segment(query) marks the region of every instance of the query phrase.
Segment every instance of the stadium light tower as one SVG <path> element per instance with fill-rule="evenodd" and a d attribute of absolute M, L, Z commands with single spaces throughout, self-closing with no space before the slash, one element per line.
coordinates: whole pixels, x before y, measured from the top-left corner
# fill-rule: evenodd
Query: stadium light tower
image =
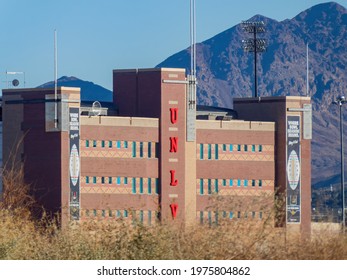
<path fill-rule="evenodd" d="M 260 52 L 264 52 L 266 49 L 266 40 L 264 39 L 257 39 L 257 34 L 260 33 L 264 33 L 265 31 L 265 25 L 263 21 L 243 21 L 242 24 L 242 28 L 245 32 L 253 34 L 253 38 L 242 40 L 244 50 L 248 52 L 253 52 L 254 54 L 254 97 L 257 97 L 257 53 Z"/>
<path fill-rule="evenodd" d="M 347 104 L 347 100 L 345 100 L 345 96 L 341 96 L 337 97 L 337 99 L 333 101 L 333 104 L 335 104 L 339 106 L 340 127 L 340 146 L 341 166 L 341 194 L 342 218 L 342 227 L 343 233 L 345 230 L 345 221 L 346 223 L 345 216 L 345 199 L 344 178 L 344 154 L 343 133 L 343 116 L 342 107 L 346 102 Z"/>

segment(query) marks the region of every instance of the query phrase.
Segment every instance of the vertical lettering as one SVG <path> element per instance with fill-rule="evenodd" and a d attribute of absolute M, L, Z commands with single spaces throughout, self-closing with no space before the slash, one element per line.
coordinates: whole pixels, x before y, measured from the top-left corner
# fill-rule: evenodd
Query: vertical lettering
<path fill-rule="evenodd" d="M 170 153 L 176 153 L 178 150 L 178 137 L 170 137 Z"/>
<path fill-rule="evenodd" d="M 174 124 L 177 122 L 178 114 L 178 108 L 170 108 L 170 115 L 171 123 Z"/>
<path fill-rule="evenodd" d="M 170 170 L 171 177 L 170 186 L 177 186 L 178 182 L 177 178 L 176 180 L 175 177 L 175 172 L 177 171 L 173 170 Z"/>

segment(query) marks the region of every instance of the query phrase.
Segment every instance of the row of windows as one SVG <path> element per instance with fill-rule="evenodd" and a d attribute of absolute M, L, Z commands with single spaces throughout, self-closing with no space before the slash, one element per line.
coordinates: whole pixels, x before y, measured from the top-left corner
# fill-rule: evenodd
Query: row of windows
<path fill-rule="evenodd" d="M 234 151 L 234 147 L 235 145 L 235 150 L 239 152 L 243 151 L 246 152 L 250 151 L 253 152 L 262 152 L 263 150 L 263 146 L 261 145 L 246 145 L 237 144 L 239 145 L 227 144 L 222 144 L 222 152 L 232 152 Z M 219 158 L 219 144 L 202 144 L 202 142 L 199 146 L 200 160 L 204 159 L 204 145 L 206 146 L 207 145 L 207 159 L 212 159 L 213 156 L 215 160 Z M 212 146 L 214 146 L 214 150 L 212 154 Z"/>
<path fill-rule="evenodd" d="M 240 219 L 244 218 L 245 219 L 251 218 L 252 219 L 257 219 L 262 220 L 263 218 L 263 213 L 262 211 L 258 212 L 253 211 L 249 212 L 244 212 L 238 211 L 234 213 L 235 212 L 229 211 L 208 211 L 207 214 L 207 221 L 211 224 L 214 219 L 214 223 L 218 224 L 220 217 L 224 219 L 231 219 L 235 218 Z M 200 222 L 202 225 L 205 221 L 204 211 L 200 211 L 199 216 L 200 214 Z"/>
<path fill-rule="evenodd" d="M 146 193 L 148 194 L 152 194 L 153 192 L 152 188 L 154 188 L 155 195 L 156 194 L 158 194 L 159 187 L 159 183 L 158 178 L 146 178 L 147 183 L 144 183 L 144 178 L 137 178 L 119 177 L 121 176 L 115 177 L 100 177 L 92 176 L 94 177 L 87 176 L 86 175 L 85 180 L 86 185 L 91 184 L 98 184 L 98 182 L 105 185 L 106 184 L 110 185 L 114 184 L 119 185 L 126 185 L 131 184 L 132 192 L 134 194 L 138 193 L 142 194 Z"/>
<path fill-rule="evenodd" d="M 94 209 L 92 210 L 88 209 L 86 210 L 85 211 L 85 216 L 88 217 L 117 218 L 126 218 L 124 219 L 131 217 L 134 222 L 138 220 L 141 224 L 142 223 L 146 220 L 148 224 L 149 225 L 150 225 L 155 221 L 158 219 L 158 213 L 157 211 L 131 210 L 98 210 Z"/>
<path fill-rule="evenodd" d="M 263 180 L 259 180 L 251 179 L 253 180 L 243 179 L 245 180 L 238 179 L 232 180 L 234 179 L 207 179 L 207 192 L 208 194 L 212 194 L 212 186 L 214 189 L 214 193 L 218 193 L 219 191 L 219 186 L 227 187 L 225 186 L 234 187 L 232 186 L 242 187 L 240 186 L 246 187 L 250 186 L 252 187 L 256 187 L 262 188 L 263 184 Z M 200 184 L 199 182 L 200 190 L 200 194 L 203 195 L 204 193 L 205 182 L 204 179 L 200 179 Z"/>
<path fill-rule="evenodd" d="M 110 141 L 103 140 L 99 141 L 95 140 L 85 140 L 85 147 L 88 148 L 92 147 L 94 148 L 98 147 L 98 141 L 101 148 L 111 148 L 115 147 L 118 149 L 128 149 L 131 145 L 131 149 L 132 157 L 138 157 L 143 158 L 146 152 L 146 157 L 150 158 L 155 157 L 154 153 L 153 148 L 156 149 L 156 143 L 154 142 L 140 142 L 130 141 L 132 142 L 117 140 L 119 141 L 114 141 L 108 140 Z"/>

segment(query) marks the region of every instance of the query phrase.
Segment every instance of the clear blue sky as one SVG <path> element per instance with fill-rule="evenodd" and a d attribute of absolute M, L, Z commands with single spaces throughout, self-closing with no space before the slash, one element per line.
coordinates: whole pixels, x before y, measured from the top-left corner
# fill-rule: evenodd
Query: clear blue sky
<path fill-rule="evenodd" d="M 57 29 L 58 39 L 58 76 L 75 76 L 82 79 L 92 81 L 109 89 L 112 87 L 112 70 L 118 68 L 149 68 L 153 67 L 171 55 L 189 46 L 189 0 L 4 0 L 0 0 L 0 69 L 1 89 L 6 86 L 6 78 L 5 71 L 25 71 L 27 87 L 35 87 L 54 78 L 53 70 L 54 62 L 54 29 Z M 313 0 L 196 0 L 197 10 L 197 41 L 201 42 L 257 14 L 261 14 L 279 21 L 296 16 L 300 12 L 316 4 L 328 1 Z M 340 4 L 347 8 L 347 0 L 339 0 Z"/>

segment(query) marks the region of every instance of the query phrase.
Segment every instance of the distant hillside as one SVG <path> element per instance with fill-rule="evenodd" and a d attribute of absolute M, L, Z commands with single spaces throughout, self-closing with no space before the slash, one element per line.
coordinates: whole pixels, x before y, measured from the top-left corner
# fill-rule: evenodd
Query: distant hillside
<path fill-rule="evenodd" d="M 101 101 L 112 102 L 112 92 L 92 82 L 82 80 L 75 77 L 71 77 L 63 76 L 57 80 L 58 86 L 74 87 L 78 87 L 81 88 L 81 100 L 84 101 Z M 54 87 L 54 81 L 51 81 L 39 86 L 37 87 L 39 88 L 50 88 Z"/>
<path fill-rule="evenodd" d="M 297 95 L 306 95 L 306 43 L 309 43 L 309 55 L 310 67 L 309 90 L 312 97 L 313 109 L 312 174 L 313 183 L 319 186 L 324 186 L 339 182 L 339 166 L 340 162 L 338 118 L 338 107 L 331 104 L 333 99 L 342 94 L 347 94 L 347 11 L 345 7 L 333 2 L 317 5 L 301 13 L 292 19 L 287 19 L 281 22 L 259 15 L 254 16 L 249 20 L 262 20 L 266 25 L 266 32 L 258 37 L 268 39 L 268 47 L 266 52 L 258 56 L 258 91 L 260 96 Z M 231 107 L 233 97 L 251 96 L 253 92 L 254 80 L 253 67 L 253 54 L 245 53 L 242 48 L 242 40 L 251 36 L 244 32 L 239 24 L 197 45 L 198 104 L 226 107 Z M 171 67 L 190 68 L 190 50 L 186 49 L 171 56 L 156 67 Z M 347 118 L 347 105 L 345 111 L 345 121 Z"/>

